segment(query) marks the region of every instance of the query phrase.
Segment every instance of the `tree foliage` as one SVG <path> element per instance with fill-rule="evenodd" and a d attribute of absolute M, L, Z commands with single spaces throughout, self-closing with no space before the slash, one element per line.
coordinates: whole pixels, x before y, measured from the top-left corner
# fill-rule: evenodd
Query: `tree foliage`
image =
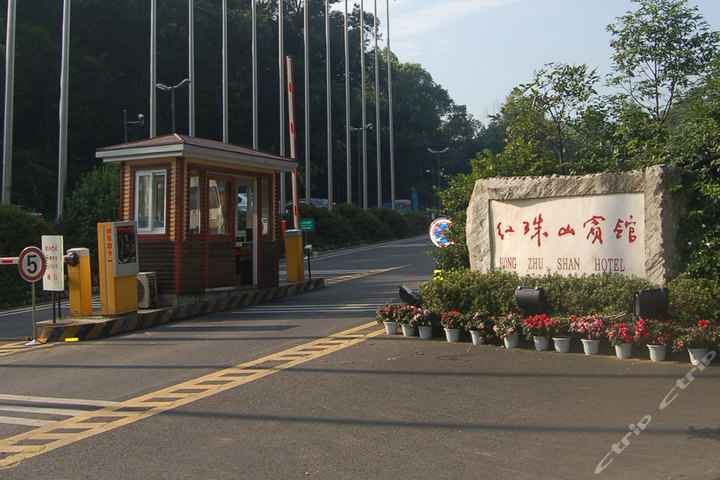
<path fill-rule="evenodd" d="M 717 54 L 717 48 L 720 38 L 717 32 L 713 32 L 698 12 L 697 7 L 689 7 L 686 0 L 632 0 L 639 5 L 636 10 L 618 18 L 616 23 L 608 26 L 607 30 L 612 34 L 613 59 L 615 74 L 610 79 L 610 84 L 621 87 L 633 102 L 649 115 L 658 128 L 664 124 L 676 99 L 697 81 Z"/>

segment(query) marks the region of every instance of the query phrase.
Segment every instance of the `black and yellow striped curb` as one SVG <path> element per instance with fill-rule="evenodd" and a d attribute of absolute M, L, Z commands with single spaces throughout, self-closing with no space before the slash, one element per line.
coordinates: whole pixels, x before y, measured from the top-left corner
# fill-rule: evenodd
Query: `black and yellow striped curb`
<path fill-rule="evenodd" d="M 50 321 L 38 322 L 39 332 L 38 337 L 41 342 L 59 342 L 68 339 L 89 340 L 102 338 L 142 329 L 156 327 L 167 323 L 222 311 L 271 301 L 275 299 L 325 288 L 325 281 L 323 277 L 275 287 L 250 290 L 240 290 L 236 292 L 224 292 L 218 297 L 176 307 L 136 312 L 115 317 L 94 317 L 78 318 L 54 323 Z"/>

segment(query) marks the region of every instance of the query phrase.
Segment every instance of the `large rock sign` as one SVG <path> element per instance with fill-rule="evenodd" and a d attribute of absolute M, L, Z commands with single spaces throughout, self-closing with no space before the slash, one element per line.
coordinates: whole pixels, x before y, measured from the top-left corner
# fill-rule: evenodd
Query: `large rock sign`
<path fill-rule="evenodd" d="M 498 269 L 514 271 L 521 275 L 614 273 L 643 277 L 658 285 L 663 285 L 678 272 L 679 256 L 675 241 L 684 205 L 683 199 L 669 191 L 680 182 L 679 172 L 667 167 L 655 166 L 642 171 L 575 176 L 513 177 L 482 179 L 476 182 L 467 213 L 466 235 L 472 269 L 483 271 Z"/>

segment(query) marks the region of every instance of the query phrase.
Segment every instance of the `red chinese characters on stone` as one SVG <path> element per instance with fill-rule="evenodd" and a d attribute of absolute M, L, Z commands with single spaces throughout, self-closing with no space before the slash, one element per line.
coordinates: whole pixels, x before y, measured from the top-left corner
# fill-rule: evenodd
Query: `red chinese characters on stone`
<path fill-rule="evenodd" d="M 503 230 L 502 223 L 503 222 L 499 222 L 496 228 L 499 236 L 501 240 L 505 240 L 505 234 L 514 232 L 513 226 L 509 226 Z"/>
<path fill-rule="evenodd" d="M 537 244 L 539 248 L 541 245 L 541 237 L 548 237 L 548 233 L 541 230 L 543 221 L 542 214 L 539 214 L 532 222 L 535 233 L 529 238 L 533 239 L 537 238 Z M 524 228 L 524 235 L 527 235 L 531 230 L 529 222 L 523 220 Z"/>
<path fill-rule="evenodd" d="M 575 230 L 569 224 L 565 227 L 561 227 L 558 232 L 558 237 L 561 237 L 566 235 L 570 235 L 575 236 Z"/>
<path fill-rule="evenodd" d="M 591 243 L 594 244 L 597 240 L 603 245 L 602 230 L 600 226 L 600 221 L 606 221 L 605 217 L 599 215 L 595 215 L 591 218 L 582 224 L 585 228 L 589 223 L 591 226 L 586 239 L 590 239 L 592 237 Z"/>
<path fill-rule="evenodd" d="M 633 220 L 633 216 L 631 214 L 628 221 L 619 218 L 613 231 L 617 239 L 621 239 L 624 232 L 627 231 L 628 235 L 627 237 L 629 243 L 633 243 L 638 238 L 635 234 L 635 226 L 637 222 Z"/>

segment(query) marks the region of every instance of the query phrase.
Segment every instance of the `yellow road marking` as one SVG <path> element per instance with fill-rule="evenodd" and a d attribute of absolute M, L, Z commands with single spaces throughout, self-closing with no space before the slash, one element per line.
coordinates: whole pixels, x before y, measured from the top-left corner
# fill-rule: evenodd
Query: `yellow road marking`
<path fill-rule="evenodd" d="M 384 333 L 374 321 L 329 336 L 200 377 L 132 399 L 32 430 L 0 441 L 0 469 L 17 466 L 22 461 L 82 440 L 225 391 L 349 347 Z"/>
<path fill-rule="evenodd" d="M 402 266 L 398 266 L 380 269 L 370 270 L 365 272 L 361 272 L 353 274 L 344 275 L 325 279 L 325 286 L 329 285 L 334 284 L 367 276 L 383 273 L 407 266 L 406 264 Z"/>
<path fill-rule="evenodd" d="M 15 343 L 0 345 L 0 357 L 6 356 L 11 354 L 18 353 L 32 349 L 36 349 L 40 347 L 46 347 L 51 345 L 49 344 L 45 344 L 33 346 L 27 346 L 26 343 L 28 342 L 19 342 Z"/>

